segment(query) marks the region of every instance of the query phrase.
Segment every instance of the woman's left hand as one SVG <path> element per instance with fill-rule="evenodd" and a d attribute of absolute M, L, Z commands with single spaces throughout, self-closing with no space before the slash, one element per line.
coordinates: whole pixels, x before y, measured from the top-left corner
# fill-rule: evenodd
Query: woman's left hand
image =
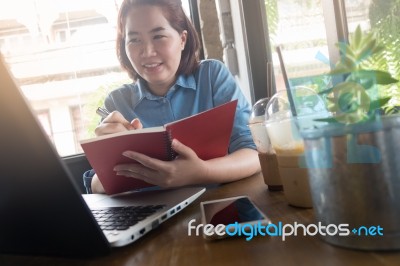
<path fill-rule="evenodd" d="M 123 155 L 138 162 L 139 163 L 125 164 L 121 164 L 114 167 L 114 171 L 119 175 L 136 178 L 161 187 L 176 187 L 194 184 L 207 183 L 208 172 L 207 161 L 201 160 L 192 149 L 175 139 L 172 142 L 172 149 L 179 155 L 172 161 L 164 161 L 149 157 L 143 154 L 132 151 L 125 151 Z"/>

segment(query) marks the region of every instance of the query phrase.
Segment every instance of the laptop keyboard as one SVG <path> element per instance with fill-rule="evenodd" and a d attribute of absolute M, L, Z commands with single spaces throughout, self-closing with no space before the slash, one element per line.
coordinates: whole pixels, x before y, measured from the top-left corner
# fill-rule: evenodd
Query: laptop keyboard
<path fill-rule="evenodd" d="M 98 209 L 93 209 L 91 210 L 96 220 L 100 226 L 102 230 L 125 230 L 148 217 L 153 214 L 157 211 L 165 207 L 167 205 L 150 205 L 146 206 L 135 206 L 117 207 L 113 207 Z"/>

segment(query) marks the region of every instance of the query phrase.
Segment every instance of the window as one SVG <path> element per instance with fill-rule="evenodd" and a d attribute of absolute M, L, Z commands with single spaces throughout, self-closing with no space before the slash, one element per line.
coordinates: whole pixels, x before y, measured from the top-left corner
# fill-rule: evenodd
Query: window
<path fill-rule="evenodd" d="M 37 113 L 37 117 L 43 128 L 46 134 L 49 138 L 52 142 L 53 140 L 53 134 L 52 130 L 51 121 L 48 110 L 38 110 Z"/>
<path fill-rule="evenodd" d="M 285 86 L 282 77 L 278 58 L 274 46 L 281 45 L 283 49 L 283 55 L 289 79 L 292 87 L 303 85 L 313 87 L 314 85 L 323 86 L 329 82 L 325 74 L 330 70 L 330 64 L 335 64 L 337 59 L 331 57 L 338 48 L 334 45 L 339 41 L 344 41 L 348 38 L 347 33 L 352 33 L 359 24 L 364 31 L 375 31 L 384 42 L 387 50 L 385 66 L 376 66 L 390 69 L 393 75 L 398 78 L 400 74 L 399 62 L 400 58 L 396 48 L 400 41 L 399 19 L 400 6 L 399 1 L 392 0 L 276 0 L 265 0 L 266 14 L 272 57 L 273 66 L 276 82 L 276 90 L 284 90 Z M 335 31 L 341 32 L 334 38 L 330 38 Z M 337 29 L 340 21 L 343 25 L 343 29 Z"/>
<path fill-rule="evenodd" d="M 400 1 L 394 0 L 363 0 L 345 0 L 346 17 L 348 22 L 348 28 L 350 33 L 354 32 L 354 31 L 359 24 L 363 31 L 372 31 L 376 33 L 378 37 L 378 41 L 385 45 L 385 52 L 382 59 L 374 65 L 374 68 L 389 71 L 395 78 L 400 78 L 400 66 L 398 63 L 400 60 L 400 54 L 398 53 L 398 49 L 400 41 L 400 15 Z"/>
<path fill-rule="evenodd" d="M 70 109 L 70 114 L 72 122 L 71 133 L 72 131 L 74 137 L 74 141 L 75 151 L 80 153 L 83 152 L 83 151 L 79 143 L 79 140 L 84 139 L 87 137 L 85 133 L 84 126 L 85 124 L 82 118 L 83 116 L 81 115 L 82 111 L 79 105 L 77 106 L 71 106 Z"/>
<path fill-rule="evenodd" d="M 275 48 L 277 45 L 281 46 L 286 69 L 292 85 L 304 85 L 313 77 L 317 77 L 329 70 L 329 59 L 323 10 L 321 0 L 313 1 L 273 0 L 266 0 L 266 15 L 269 27 L 270 41 L 272 48 L 272 59 L 276 82 L 276 90 L 285 90 L 285 85 L 283 79 L 278 57 Z"/>
<path fill-rule="evenodd" d="M 343 3 L 345 3 L 347 26 L 349 30 L 349 32 L 353 32 L 358 25 L 362 25 L 360 26 L 365 30 L 370 30 L 369 10 L 371 3 L 372 0 L 347 0 Z"/>
<path fill-rule="evenodd" d="M 116 23 L 118 10 L 122 0 L 82 0 L 78 1 L 58 0 L 27 0 L 23 1 L 1 1 L 0 6 L 0 50 L 25 95 L 29 101 L 39 120 L 61 156 L 66 156 L 83 152 L 78 142 L 82 139 L 94 136 L 93 131 L 100 119 L 95 113 L 95 108 L 103 103 L 104 98 L 110 90 L 114 89 L 124 83 L 131 82 L 126 73 L 121 71 L 115 52 Z M 188 1 L 183 1 L 185 9 L 189 15 Z"/>
<path fill-rule="evenodd" d="M 0 3 L 0 50 L 8 63 L 21 88 L 58 151 L 60 155 L 65 156 L 81 152 L 79 140 L 92 136 L 99 119 L 95 114 L 95 108 L 103 103 L 104 98 L 110 90 L 130 81 L 126 73 L 122 72 L 115 54 L 115 31 L 117 12 L 122 0 L 82 0 L 78 1 L 58 0 L 27 0 L 23 1 L 4 1 Z M 266 13 L 271 51 L 263 46 L 259 49 L 250 48 L 252 55 L 248 60 L 258 62 L 251 67 L 254 91 L 259 90 L 254 100 L 258 100 L 265 90 L 265 71 L 260 71 L 260 65 L 266 62 L 264 57 L 265 51 L 271 56 L 278 90 L 285 89 L 275 48 L 276 45 L 282 45 L 284 58 L 289 76 L 293 85 L 305 85 L 315 82 L 324 82 L 320 76 L 329 70 L 331 47 L 335 47 L 326 36 L 332 33 L 331 29 L 326 30 L 326 23 L 335 24 L 327 18 L 336 13 L 335 9 L 324 8 L 324 3 L 344 2 L 348 30 L 352 32 L 359 23 L 366 30 L 375 30 L 391 50 L 385 65 L 399 79 L 400 74 L 398 46 L 400 41 L 399 12 L 399 0 L 265 0 Z M 255 17 L 260 8 L 252 9 L 256 1 L 237 0 L 248 13 L 245 17 L 246 34 L 254 33 L 248 42 L 258 42 L 264 33 L 257 31 L 262 23 L 256 20 L 252 25 L 249 18 Z M 196 7 L 196 0 L 182 1 L 185 11 L 190 15 L 189 2 Z M 262 72 L 257 77 L 256 72 Z"/>
<path fill-rule="evenodd" d="M 371 60 L 368 60 L 369 68 L 379 70 L 390 72 L 392 76 L 399 80 L 400 80 L 400 53 L 397 51 L 400 43 L 400 15 L 400 1 L 396 0 L 369 0 L 365 1 L 357 0 L 344 0 L 346 17 L 348 24 L 348 30 L 351 34 L 359 25 L 363 31 L 374 31 L 377 37 L 377 42 L 383 45 L 385 49 L 381 54 L 377 55 Z M 396 106 L 400 106 L 400 85 L 397 83 L 381 90 L 380 93 L 392 96 L 391 105 Z"/>

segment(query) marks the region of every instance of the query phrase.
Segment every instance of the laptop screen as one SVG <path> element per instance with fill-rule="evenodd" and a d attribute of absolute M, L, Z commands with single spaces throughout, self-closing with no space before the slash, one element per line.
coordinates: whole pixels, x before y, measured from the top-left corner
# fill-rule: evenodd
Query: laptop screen
<path fill-rule="evenodd" d="M 88 245 L 98 254 L 109 250 L 108 242 L 96 224 L 81 196 L 68 171 L 41 127 L 15 82 L 6 65 L 4 60 L 0 55 L 0 122 L 1 126 L 0 145 L 0 209 L 1 216 L 0 223 L 0 252 L 12 253 L 51 254 L 76 254 L 81 252 L 86 254 Z"/>

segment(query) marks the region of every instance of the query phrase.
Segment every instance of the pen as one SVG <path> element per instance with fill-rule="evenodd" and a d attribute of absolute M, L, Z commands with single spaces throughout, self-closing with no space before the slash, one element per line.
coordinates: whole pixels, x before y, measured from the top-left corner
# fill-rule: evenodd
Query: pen
<path fill-rule="evenodd" d="M 96 111 L 96 113 L 102 117 L 103 119 L 105 118 L 110 114 L 108 110 L 104 108 L 100 107 L 98 107 Z"/>

